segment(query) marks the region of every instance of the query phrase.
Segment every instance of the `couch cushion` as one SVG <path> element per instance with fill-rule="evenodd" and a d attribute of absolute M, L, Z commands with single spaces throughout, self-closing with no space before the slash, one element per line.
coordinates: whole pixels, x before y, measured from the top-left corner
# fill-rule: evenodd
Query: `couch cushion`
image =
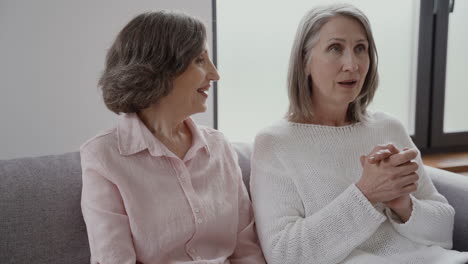
<path fill-rule="evenodd" d="M 427 166 L 425 166 L 427 172 L 432 179 L 438 191 L 448 199 L 449 203 L 455 208 L 455 218 L 453 238 L 453 249 L 461 251 L 468 251 L 468 205 L 467 207 L 468 199 L 468 177 L 443 170 L 438 169 Z"/>
<path fill-rule="evenodd" d="M 35 158 L 26 158 L 0 161 L 0 257 L 1 263 L 65 263 L 69 264 L 80 263 L 89 263 L 89 249 L 85 226 L 80 209 L 81 185 L 81 176 L 80 157 L 78 152 L 54 156 L 47 156 Z"/>

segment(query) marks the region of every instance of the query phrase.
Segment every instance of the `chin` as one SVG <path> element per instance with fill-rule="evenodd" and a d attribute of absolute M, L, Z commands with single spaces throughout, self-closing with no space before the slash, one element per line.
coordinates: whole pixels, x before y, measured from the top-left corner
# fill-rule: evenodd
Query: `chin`
<path fill-rule="evenodd" d="M 195 109 L 194 110 L 192 113 L 192 115 L 195 114 L 203 113 L 206 112 L 207 108 L 207 106 L 205 105 L 201 106 L 199 108 Z"/>
<path fill-rule="evenodd" d="M 200 109 L 200 113 L 208 111 L 207 110 L 207 105 L 205 104 L 203 104 Z"/>

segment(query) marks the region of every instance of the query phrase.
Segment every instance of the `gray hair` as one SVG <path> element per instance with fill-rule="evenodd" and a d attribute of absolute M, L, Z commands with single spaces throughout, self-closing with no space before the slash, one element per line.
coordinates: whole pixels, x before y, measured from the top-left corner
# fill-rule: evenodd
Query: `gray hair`
<path fill-rule="evenodd" d="M 206 39 L 206 29 L 201 21 L 186 14 L 164 11 L 142 13 L 134 18 L 121 30 L 107 54 L 105 69 L 99 81 L 104 101 L 108 109 L 118 114 L 123 113 L 134 113 L 146 108 L 155 103 L 161 98 L 169 94 L 172 88 L 172 80 L 185 71 L 194 58 L 203 52 Z"/>
<path fill-rule="evenodd" d="M 347 120 L 353 122 L 357 122 L 365 120 L 367 107 L 373 98 L 378 85 L 378 75 L 377 66 L 378 58 L 375 43 L 369 22 L 366 16 L 358 9 L 352 5 L 344 4 L 337 4 L 328 6 L 318 7 L 310 10 L 302 19 L 297 30 L 291 53 L 289 65 L 287 85 L 288 86 L 289 108 L 285 118 L 294 122 L 301 122 L 313 119 L 312 102 L 312 80 L 305 70 L 310 61 L 311 51 L 318 40 L 320 30 L 332 17 L 339 16 L 345 16 L 357 20 L 363 27 L 366 32 L 369 45 L 369 53 L 370 63 L 367 75 L 360 93 L 354 101 L 349 104 L 347 112 Z"/>

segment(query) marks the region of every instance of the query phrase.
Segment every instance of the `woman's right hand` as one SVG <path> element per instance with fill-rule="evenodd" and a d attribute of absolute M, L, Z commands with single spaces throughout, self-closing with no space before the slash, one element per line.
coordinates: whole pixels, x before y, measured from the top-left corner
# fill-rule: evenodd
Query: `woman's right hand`
<path fill-rule="evenodd" d="M 371 203 L 386 202 L 390 201 L 394 199 L 413 192 L 417 189 L 416 183 L 420 177 L 415 173 L 418 168 L 418 164 L 412 160 L 416 158 L 418 154 L 417 150 L 413 148 L 404 150 L 400 152 L 391 144 L 384 146 L 376 146 L 369 156 L 376 158 L 372 159 L 365 156 L 361 157 L 361 161 L 363 168 L 363 173 L 356 185 Z"/>

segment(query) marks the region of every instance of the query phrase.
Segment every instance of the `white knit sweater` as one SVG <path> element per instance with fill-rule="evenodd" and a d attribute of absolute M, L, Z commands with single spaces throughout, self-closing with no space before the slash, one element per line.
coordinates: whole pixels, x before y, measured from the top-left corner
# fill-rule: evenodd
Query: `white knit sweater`
<path fill-rule="evenodd" d="M 468 253 L 462 253 L 451 250 L 454 216 L 454 210 L 443 196 L 439 194 L 426 174 L 420 160 L 418 190 L 412 194 L 413 210 L 410 218 L 405 224 L 401 223 L 393 212 L 382 204 L 372 205 L 354 184 L 360 179 L 362 172 L 359 156 L 367 154 L 378 144 L 392 143 L 399 149 L 414 146 L 400 122 L 384 113 L 370 113 L 368 121 L 347 126 L 337 127 L 293 123 L 283 120 L 261 131 L 256 137 L 252 160 L 251 190 L 259 238 L 266 258 L 269 264 L 284 263 L 358 263 L 362 264 L 401 263 L 465 263 L 468 259 Z"/>

